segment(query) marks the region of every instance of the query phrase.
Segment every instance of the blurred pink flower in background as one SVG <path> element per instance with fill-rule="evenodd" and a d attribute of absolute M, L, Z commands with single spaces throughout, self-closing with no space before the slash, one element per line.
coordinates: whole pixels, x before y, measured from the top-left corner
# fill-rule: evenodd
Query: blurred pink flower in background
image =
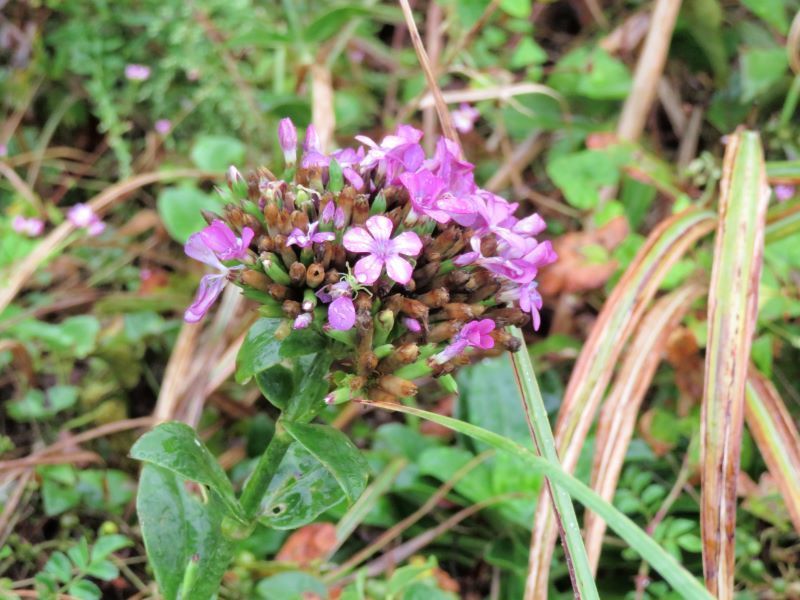
<path fill-rule="evenodd" d="M 171 121 L 167 119 L 160 119 L 155 122 L 154 127 L 156 132 L 162 135 L 166 135 L 171 131 L 172 127 Z"/>
<path fill-rule="evenodd" d="M 44 227 L 44 221 L 34 217 L 27 218 L 19 215 L 12 220 L 12 229 L 18 233 L 31 237 L 37 237 L 42 234 Z"/>
<path fill-rule="evenodd" d="M 138 64 L 127 64 L 124 71 L 126 79 L 133 81 L 142 81 L 146 80 L 150 77 L 151 71 L 149 66 Z"/>
<path fill-rule="evenodd" d="M 462 133 L 467 133 L 473 130 L 476 123 L 480 116 L 480 112 L 472 106 L 466 103 L 462 103 L 458 109 L 451 111 L 451 115 L 453 120 L 453 124 L 458 131 Z"/>

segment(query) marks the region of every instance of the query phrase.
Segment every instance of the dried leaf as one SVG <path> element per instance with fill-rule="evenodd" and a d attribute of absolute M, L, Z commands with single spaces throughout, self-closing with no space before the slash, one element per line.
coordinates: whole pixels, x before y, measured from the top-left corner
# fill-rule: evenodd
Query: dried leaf
<path fill-rule="evenodd" d="M 336 534 L 336 527 L 332 523 L 323 522 L 306 525 L 293 532 L 287 539 L 275 559 L 279 561 L 295 563 L 301 567 L 306 567 L 326 556 L 331 548 L 337 545 Z"/>

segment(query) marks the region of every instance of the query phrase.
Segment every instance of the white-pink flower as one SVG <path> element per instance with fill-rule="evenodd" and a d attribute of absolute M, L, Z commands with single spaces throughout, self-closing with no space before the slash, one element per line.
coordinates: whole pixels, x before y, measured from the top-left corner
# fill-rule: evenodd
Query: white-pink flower
<path fill-rule="evenodd" d="M 355 253 L 368 253 L 355 264 L 354 273 L 358 282 L 369 286 L 379 278 L 385 265 L 388 276 L 397 283 L 406 284 L 411 280 L 413 266 L 402 256 L 417 257 L 422 249 L 422 242 L 415 232 L 404 232 L 392 239 L 391 235 L 394 228 L 393 222 L 387 216 L 377 215 L 369 218 L 366 222 L 366 229 L 359 227 L 352 228 L 345 233 L 343 243 L 346 249 Z"/>
<path fill-rule="evenodd" d="M 18 233 L 31 237 L 37 237 L 42 234 L 44 227 L 44 221 L 34 217 L 27 218 L 19 215 L 12 220 L 12 229 Z"/>

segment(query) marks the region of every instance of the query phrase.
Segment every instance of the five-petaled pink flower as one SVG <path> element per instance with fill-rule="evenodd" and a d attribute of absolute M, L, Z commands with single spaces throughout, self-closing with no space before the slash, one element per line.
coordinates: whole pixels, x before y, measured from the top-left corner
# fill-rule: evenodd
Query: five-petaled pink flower
<path fill-rule="evenodd" d="M 417 257 L 422 249 L 422 243 L 417 233 L 409 231 L 401 233 L 392 240 L 391 235 L 395 224 L 387 216 L 375 215 L 366 220 L 366 229 L 359 227 L 352 228 L 345 233 L 343 243 L 346 249 L 355 253 L 368 253 L 355 264 L 354 272 L 356 279 L 363 284 L 370 285 L 379 278 L 385 265 L 388 276 L 397 283 L 406 284 L 412 279 L 413 266 L 401 256 Z"/>
<path fill-rule="evenodd" d="M 308 248 L 314 243 L 322 243 L 327 241 L 331 241 L 335 239 L 335 234 L 331 232 L 317 232 L 320 223 L 317 221 L 310 224 L 307 233 L 298 228 L 294 229 L 287 238 L 287 245 L 296 245 L 302 248 Z M 329 204 L 333 204 L 331 201 Z"/>
<path fill-rule="evenodd" d="M 482 349 L 490 349 L 494 347 L 494 340 L 490 334 L 495 328 L 495 322 L 491 319 L 483 319 L 479 321 L 472 321 L 464 325 L 449 345 L 441 352 L 433 358 L 437 363 L 442 364 L 454 358 L 459 355 L 468 347 L 474 347 Z"/>

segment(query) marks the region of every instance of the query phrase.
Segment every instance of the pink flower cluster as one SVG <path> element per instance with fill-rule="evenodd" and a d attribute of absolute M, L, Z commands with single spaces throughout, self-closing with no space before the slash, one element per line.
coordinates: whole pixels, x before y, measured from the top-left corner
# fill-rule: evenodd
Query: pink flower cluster
<path fill-rule="evenodd" d="M 67 218 L 74 227 L 85 229 L 90 236 L 99 236 L 105 229 L 105 224 L 88 204 L 80 203 L 71 206 L 67 213 Z"/>

